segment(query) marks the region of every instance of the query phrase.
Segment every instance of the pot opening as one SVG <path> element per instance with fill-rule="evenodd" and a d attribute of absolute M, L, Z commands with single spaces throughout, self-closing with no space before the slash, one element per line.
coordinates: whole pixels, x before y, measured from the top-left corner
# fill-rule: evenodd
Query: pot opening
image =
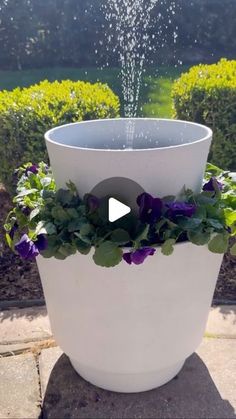
<path fill-rule="evenodd" d="M 212 134 L 211 130 L 205 126 L 189 122 L 175 120 L 142 118 L 132 119 L 120 118 L 122 119 L 114 119 L 87 121 L 65 125 L 55 128 L 47 132 L 45 136 L 46 140 L 50 142 L 59 144 L 63 146 L 83 149 L 104 150 L 122 150 L 131 149 L 136 150 L 169 148 L 187 145 L 193 143 L 210 139 Z"/>

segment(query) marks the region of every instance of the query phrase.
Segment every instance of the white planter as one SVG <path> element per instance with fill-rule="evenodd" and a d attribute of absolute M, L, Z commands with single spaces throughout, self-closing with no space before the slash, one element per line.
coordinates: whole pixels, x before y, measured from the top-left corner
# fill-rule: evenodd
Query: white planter
<path fill-rule="evenodd" d="M 174 254 L 169 257 L 163 256 L 159 250 L 141 266 L 130 266 L 123 262 L 115 268 L 108 269 L 95 266 L 91 255 L 85 256 L 77 254 L 63 261 L 38 257 L 38 264 L 53 332 L 58 343 L 71 360 L 72 364 L 79 374 L 92 383 L 106 389 L 122 392 L 136 392 L 148 390 L 166 383 L 178 373 L 187 357 L 192 354 L 201 341 L 222 259 L 221 255 L 211 254 L 206 247 L 198 247 L 186 242 L 176 246 Z M 69 179 L 76 184 L 81 195 L 90 192 L 96 184 L 107 178 L 124 177 L 139 183 L 144 190 L 157 196 L 178 194 L 184 185 L 196 191 L 200 190 L 212 136 L 212 131 L 202 125 L 173 120 L 141 119 L 134 120 L 120 119 L 76 123 L 53 129 L 46 134 L 46 141 L 52 167 L 57 184 L 62 188 Z M 134 128 L 134 150 L 124 151 L 123 147 L 127 132 Z"/>
<path fill-rule="evenodd" d="M 63 261 L 52 259 L 37 258 L 53 333 L 58 343 L 71 360 L 73 366 L 82 377 L 99 387 L 120 392 L 138 392 L 152 389 L 169 381 L 180 371 L 187 357 L 193 353 L 200 343 L 203 335 L 218 274 L 223 256 L 210 253 L 206 247 L 198 247 L 188 243 L 176 245 L 174 254 L 168 257 L 161 254 L 160 249 L 153 257 L 149 257 L 142 266 L 129 266 L 124 262 L 112 269 L 101 268 L 94 264 L 91 256 L 74 255 Z"/>
<path fill-rule="evenodd" d="M 212 131 L 208 128 L 201 125 L 182 121 L 158 119 L 116 119 L 112 120 L 105 120 L 89 121 L 66 125 L 50 130 L 45 136 L 48 151 L 55 178 L 59 187 L 63 187 L 69 179 L 75 183 L 82 195 L 91 191 L 96 184 L 108 178 L 121 177 L 130 179 L 138 183 L 146 192 L 160 196 L 178 194 L 184 185 L 195 191 L 200 190 L 207 159 L 212 138 Z M 134 150 L 123 150 L 127 137 L 127 132 L 130 128 L 131 123 L 134 128 Z"/>

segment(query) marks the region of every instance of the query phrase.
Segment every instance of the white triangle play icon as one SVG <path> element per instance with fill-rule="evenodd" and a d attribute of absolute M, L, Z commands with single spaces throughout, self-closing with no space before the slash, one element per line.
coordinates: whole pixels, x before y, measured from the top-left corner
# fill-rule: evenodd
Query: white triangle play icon
<path fill-rule="evenodd" d="M 109 201 L 109 220 L 110 222 L 114 222 L 123 217 L 131 212 L 131 208 L 114 198 L 110 198 Z"/>

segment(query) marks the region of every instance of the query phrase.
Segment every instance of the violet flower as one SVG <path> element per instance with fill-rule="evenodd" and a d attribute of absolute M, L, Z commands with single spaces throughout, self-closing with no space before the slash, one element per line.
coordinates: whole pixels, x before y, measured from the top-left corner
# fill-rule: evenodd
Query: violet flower
<path fill-rule="evenodd" d="M 37 236 L 37 240 L 34 243 L 37 248 L 40 251 L 38 252 L 45 250 L 47 248 L 48 244 L 47 238 L 46 235 L 42 234 L 41 234 Z"/>
<path fill-rule="evenodd" d="M 196 205 L 182 202 L 175 202 L 171 203 L 165 204 L 168 209 L 168 216 L 174 218 L 177 216 L 179 216 L 192 217 L 196 211 L 197 208 Z"/>
<path fill-rule="evenodd" d="M 19 226 L 18 226 L 17 222 L 15 222 L 11 229 L 9 233 L 10 238 L 12 239 L 10 240 L 13 240 L 15 232 L 16 232 Z"/>
<path fill-rule="evenodd" d="M 86 200 L 89 211 L 91 213 L 95 212 L 99 207 L 100 203 L 99 199 L 95 196 L 92 195 L 88 195 Z"/>
<path fill-rule="evenodd" d="M 136 265 L 139 265 L 143 263 L 148 256 L 152 256 L 155 254 L 156 250 L 157 249 L 147 247 L 145 248 L 139 249 L 132 252 L 126 253 L 123 254 L 123 258 L 127 263 L 131 265 L 132 263 Z"/>
<path fill-rule="evenodd" d="M 156 222 L 161 216 L 162 213 L 163 203 L 161 199 L 152 197 L 151 195 L 147 193 L 142 193 L 137 199 L 137 203 L 139 207 L 139 214 L 140 220 L 144 223 L 152 224 Z"/>
<path fill-rule="evenodd" d="M 214 188 L 218 187 L 218 188 L 221 192 L 223 189 L 223 184 L 220 182 L 214 177 L 212 177 L 203 187 L 203 191 L 209 192 L 213 192 L 217 190 Z"/>
<path fill-rule="evenodd" d="M 15 244 L 15 249 L 23 259 L 27 259 L 26 260 L 34 258 L 37 256 L 38 256 L 39 252 L 34 242 L 29 238 L 27 234 L 24 234 L 21 238 L 19 242 Z"/>
<path fill-rule="evenodd" d="M 26 216 L 29 216 L 31 212 L 31 209 L 29 207 L 25 206 L 21 208 L 22 213 Z"/>
<path fill-rule="evenodd" d="M 40 234 L 35 242 L 30 239 L 27 234 L 24 234 L 21 238 L 19 242 L 15 244 L 15 249 L 23 259 L 27 260 L 32 259 L 33 259 L 40 254 L 38 253 L 43 250 L 47 247 L 47 241 L 45 236 Z"/>
<path fill-rule="evenodd" d="M 37 174 L 38 172 L 38 165 L 34 164 L 26 168 L 25 173 L 27 175 L 30 173 Z"/>

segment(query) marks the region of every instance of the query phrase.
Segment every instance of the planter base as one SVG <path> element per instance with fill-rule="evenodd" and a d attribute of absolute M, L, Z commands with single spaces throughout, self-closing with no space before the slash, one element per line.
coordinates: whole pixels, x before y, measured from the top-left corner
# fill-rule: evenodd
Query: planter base
<path fill-rule="evenodd" d="M 101 371 L 90 367 L 84 366 L 74 360 L 70 358 L 71 363 L 74 368 L 79 375 L 87 381 L 94 385 L 106 390 L 124 393 L 134 393 L 148 391 L 161 386 L 165 384 L 171 380 L 179 373 L 183 366 L 185 361 L 181 361 L 167 368 L 158 371 L 146 373 L 135 373 L 131 374 L 123 373 L 110 373 Z"/>

